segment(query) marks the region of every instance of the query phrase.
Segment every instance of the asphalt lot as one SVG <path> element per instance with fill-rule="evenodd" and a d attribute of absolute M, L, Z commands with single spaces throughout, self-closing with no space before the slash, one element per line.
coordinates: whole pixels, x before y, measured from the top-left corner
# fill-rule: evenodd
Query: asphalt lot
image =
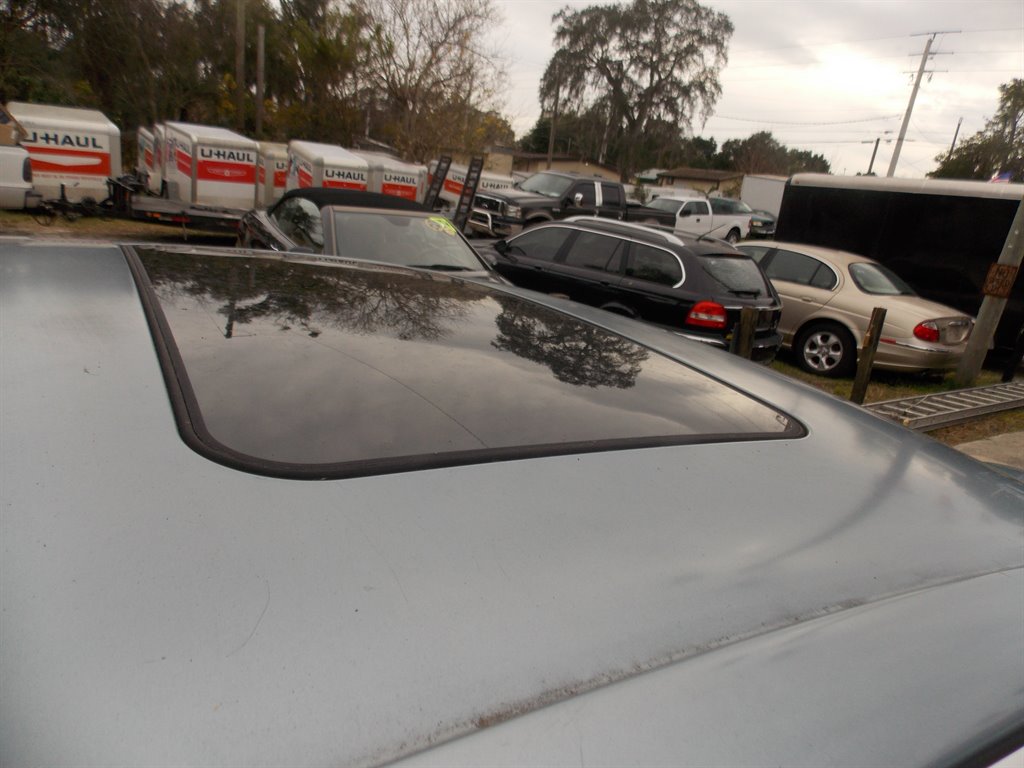
<path fill-rule="evenodd" d="M 962 452 L 984 462 L 997 464 L 1013 468 L 1024 473 L 1024 432 L 1011 432 L 992 437 L 960 444 L 955 447 Z M 1017 478 L 1024 481 L 1024 474 Z"/>

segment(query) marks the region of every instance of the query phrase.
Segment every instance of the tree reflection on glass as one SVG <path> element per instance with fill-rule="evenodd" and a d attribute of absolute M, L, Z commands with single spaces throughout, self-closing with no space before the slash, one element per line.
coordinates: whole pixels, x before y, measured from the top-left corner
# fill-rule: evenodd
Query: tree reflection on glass
<path fill-rule="evenodd" d="M 204 254 L 188 254 L 152 249 L 137 249 L 151 282 L 164 304 L 184 296 L 218 305 L 217 312 L 225 317 L 224 337 L 233 338 L 237 326 L 266 321 L 282 332 L 298 327 L 314 339 L 327 327 L 362 334 L 390 333 L 402 340 L 438 340 L 450 334 L 454 326 L 467 316 L 470 303 L 482 300 L 486 295 L 461 283 L 427 274 L 414 274 L 385 267 L 339 268 L 277 258 L 250 258 Z"/>
<path fill-rule="evenodd" d="M 495 299 L 502 305 L 502 311 L 496 318 L 498 334 L 491 346 L 548 367 L 559 381 L 579 386 L 597 387 L 601 386 L 625 389 L 633 387 L 649 352 L 633 342 L 575 319 L 538 307 L 515 298 L 497 295 Z"/>

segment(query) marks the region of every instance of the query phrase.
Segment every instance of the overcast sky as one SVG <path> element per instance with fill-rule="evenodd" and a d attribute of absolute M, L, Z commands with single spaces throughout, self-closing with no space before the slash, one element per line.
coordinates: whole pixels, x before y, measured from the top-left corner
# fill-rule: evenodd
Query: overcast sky
<path fill-rule="evenodd" d="M 836 174 L 867 172 L 875 139 L 882 137 L 873 171 L 885 175 L 902 121 L 927 38 L 922 33 L 947 32 L 936 37 L 927 69 L 934 72 L 923 79 L 895 175 L 920 178 L 935 167 L 934 156 L 948 150 L 962 116 L 961 139 L 981 130 L 998 105 L 998 86 L 1024 74 L 1024 0 L 702 0 L 702 4 L 729 15 L 735 30 L 729 45 L 729 61 L 721 76 L 723 93 L 706 125 L 693 125 L 693 134 L 723 142 L 765 129 L 786 146 L 823 154 Z M 494 0 L 505 17 L 496 41 L 505 61 L 509 88 L 502 108 L 519 138 L 532 127 L 541 112 L 537 96 L 539 79 L 553 51 L 552 15 L 561 7 L 583 8 L 597 3 L 592 0 Z"/>

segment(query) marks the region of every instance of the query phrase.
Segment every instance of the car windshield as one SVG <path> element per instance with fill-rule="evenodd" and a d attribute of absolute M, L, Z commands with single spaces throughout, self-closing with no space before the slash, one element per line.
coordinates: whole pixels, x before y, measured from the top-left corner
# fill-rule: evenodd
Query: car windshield
<path fill-rule="evenodd" d="M 452 222 L 441 216 L 426 216 L 386 210 L 376 211 L 356 211 L 333 208 L 325 212 L 332 218 L 333 228 L 334 254 L 348 258 L 379 261 L 405 266 L 448 271 L 482 271 L 486 268 L 474 251 L 462 240 Z"/>
<path fill-rule="evenodd" d="M 664 198 L 658 198 L 649 202 L 644 207 L 661 211 L 664 211 L 676 214 L 683 204 L 683 201 Z"/>
<path fill-rule="evenodd" d="M 698 256 L 703 271 L 734 295 L 756 297 L 769 295 L 770 293 L 766 279 L 754 261 L 750 257 L 724 254 Z"/>
<path fill-rule="evenodd" d="M 751 214 L 756 213 L 749 205 L 742 201 L 734 201 L 735 208 L 737 213 Z"/>
<path fill-rule="evenodd" d="M 849 272 L 855 284 L 862 292 L 873 295 L 916 295 L 912 288 L 893 272 L 882 265 L 864 262 L 849 264 Z"/>
<path fill-rule="evenodd" d="M 523 191 L 530 192 L 553 198 L 559 198 L 568 190 L 574 179 L 545 173 L 539 173 L 528 178 L 519 186 Z"/>

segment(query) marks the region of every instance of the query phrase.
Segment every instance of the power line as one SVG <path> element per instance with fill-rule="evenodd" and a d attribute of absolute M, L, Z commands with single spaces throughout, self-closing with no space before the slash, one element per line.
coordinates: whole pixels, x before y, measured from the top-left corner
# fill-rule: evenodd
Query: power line
<path fill-rule="evenodd" d="M 743 122 L 756 123 L 770 125 L 811 126 L 843 125 L 896 119 L 902 116 L 900 114 L 886 115 L 875 117 L 850 120 L 819 122 L 795 122 L 757 119 L 734 117 L 715 114 L 714 118 Z"/>
<path fill-rule="evenodd" d="M 878 42 L 894 40 L 905 40 L 908 35 L 904 35 L 853 39 L 836 41 L 829 43 L 816 43 L 817 48 L 855 43 L 870 42 Z M 769 48 L 733 50 L 732 54 L 769 52 L 783 50 L 807 48 L 807 44 L 794 44 Z M 1024 32 L 1024 27 L 1018 28 L 997 28 L 977 30 L 962 30 L 961 34 L 1000 33 Z M 918 33 L 924 35 L 931 33 Z"/>

